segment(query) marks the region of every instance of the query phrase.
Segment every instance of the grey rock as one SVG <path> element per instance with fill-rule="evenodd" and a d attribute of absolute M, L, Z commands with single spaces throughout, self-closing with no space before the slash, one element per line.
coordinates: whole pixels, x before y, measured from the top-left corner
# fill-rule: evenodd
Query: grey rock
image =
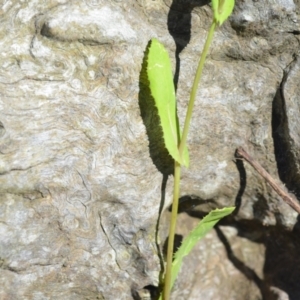
<path fill-rule="evenodd" d="M 172 200 L 172 170 L 169 157 L 156 142 L 155 121 L 150 118 L 152 111 L 143 113 L 140 74 L 145 48 L 152 37 L 158 38 L 168 49 L 173 64 L 177 91 L 179 120 L 183 124 L 189 94 L 198 59 L 210 24 L 212 13 L 207 1 L 136 0 L 120 1 L 15 1 L 4 2 L 1 9 L 0 52 L 0 265 L 0 299 L 131 299 L 135 295 L 148 295 L 147 286 L 159 286 L 160 249 L 167 235 L 168 208 Z M 242 260 L 268 225 L 275 239 L 287 245 L 294 237 L 290 232 L 284 240 L 285 233 L 297 227 L 297 216 L 248 165 L 234 160 L 235 147 L 244 146 L 277 180 L 281 179 L 290 191 L 299 194 L 299 109 L 298 98 L 299 59 L 299 3 L 291 1 L 238 1 L 230 19 L 217 31 L 206 63 L 189 136 L 190 168 L 183 170 L 181 188 L 181 205 L 197 218 L 215 207 L 238 205 L 238 211 L 228 222 L 238 228 L 246 223 L 259 237 L 247 237 L 236 247 L 243 247 Z M 269 250 L 267 233 L 255 255 L 260 257 L 257 269 L 261 278 L 268 276 L 268 284 L 298 298 L 299 291 L 286 283 L 281 286 L 278 281 L 287 269 L 281 272 L 263 271 L 263 247 Z M 202 273 L 220 281 L 215 289 L 211 288 L 214 281 L 204 280 L 209 285 L 202 297 L 217 297 L 223 281 L 229 292 L 231 266 L 228 259 L 222 268 L 223 275 L 218 277 L 208 262 Z M 202 253 L 213 247 L 216 255 L 226 257 L 217 236 L 212 234 L 200 245 Z M 231 299 L 242 299 L 238 289 L 245 284 L 244 276 L 237 272 L 238 282 Z M 194 299 L 187 289 L 180 294 L 176 288 L 173 299 Z M 247 291 L 253 291 L 253 296 L 264 294 L 262 290 L 247 282 Z M 176 287 L 186 287 L 188 276 L 178 279 Z M 196 286 L 190 286 L 192 295 L 201 295 Z M 162 212 L 159 239 L 157 231 L 160 209 Z M 293 253 L 299 248 L 295 238 Z M 186 263 L 192 272 L 192 260 Z M 229 230 L 233 237 L 238 233 Z"/>

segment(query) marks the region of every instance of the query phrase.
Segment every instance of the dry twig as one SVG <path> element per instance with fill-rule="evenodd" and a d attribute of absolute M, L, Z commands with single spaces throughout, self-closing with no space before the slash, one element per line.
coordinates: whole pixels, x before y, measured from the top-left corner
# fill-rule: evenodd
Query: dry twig
<path fill-rule="evenodd" d="M 298 201 L 295 196 L 288 193 L 282 188 L 280 186 L 264 168 L 256 161 L 241 147 L 238 147 L 236 151 L 236 155 L 241 158 L 245 159 L 266 181 L 288 205 L 290 205 L 299 215 L 300 213 L 300 205 Z"/>

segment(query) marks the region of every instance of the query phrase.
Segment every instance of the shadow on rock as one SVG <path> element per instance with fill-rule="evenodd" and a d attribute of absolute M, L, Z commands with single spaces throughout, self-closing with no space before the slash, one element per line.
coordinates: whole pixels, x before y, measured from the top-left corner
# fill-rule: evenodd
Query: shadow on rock
<path fill-rule="evenodd" d="M 191 35 L 191 16 L 192 10 L 196 7 L 200 7 L 206 5 L 211 1 L 205 0 L 174 0 L 171 5 L 168 15 L 168 29 L 170 34 L 173 38 L 175 42 L 176 46 L 175 56 L 176 62 L 175 72 L 174 77 L 174 81 L 175 89 L 177 89 L 178 81 L 180 70 L 180 58 L 179 56 L 182 50 L 187 46 L 190 41 Z"/>

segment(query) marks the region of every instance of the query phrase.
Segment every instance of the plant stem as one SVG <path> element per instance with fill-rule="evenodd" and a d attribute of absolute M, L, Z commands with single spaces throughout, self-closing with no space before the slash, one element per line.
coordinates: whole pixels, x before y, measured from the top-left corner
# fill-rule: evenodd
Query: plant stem
<path fill-rule="evenodd" d="M 169 232 L 167 256 L 167 261 L 165 278 L 163 296 L 163 300 L 169 300 L 171 291 L 172 262 L 173 258 L 174 239 L 178 209 L 180 182 L 181 165 L 175 161 L 174 180 L 174 187 L 173 196 L 172 211 Z M 216 26 L 216 21 L 214 20 L 211 25 L 203 50 L 198 66 L 193 84 L 189 102 L 185 121 L 182 136 L 179 147 L 179 153 L 181 157 L 186 144 L 189 127 L 191 121 L 192 113 L 198 87 L 202 73 L 203 68 L 204 64 L 213 36 Z"/>
<path fill-rule="evenodd" d="M 202 72 L 204 65 L 205 60 L 208 52 L 209 47 L 211 43 L 216 26 L 216 22 L 217 21 L 213 20 L 206 40 L 200 60 L 198 66 L 194 80 L 191 92 L 184 125 L 182 136 L 179 148 L 179 153 L 182 157 L 183 149 L 184 149 L 186 145 L 187 137 L 191 120 L 194 104 Z"/>
<path fill-rule="evenodd" d="M 175 160 L 174 181 L 174 185 L 173 198 L 172 209 L 171 220 L 170 224 L 168 241 L 167 254 L 167 259 L 166 272 L 164 286 L 163 299 L 165 300 L 169 300 L 170 296 L 171 286 L 172 266 L 173 254 L 174 240 L 176 224 L 178 209 L 179 193 L 180 185 L 180 181 L 181 165 L 177 162 Z"/>

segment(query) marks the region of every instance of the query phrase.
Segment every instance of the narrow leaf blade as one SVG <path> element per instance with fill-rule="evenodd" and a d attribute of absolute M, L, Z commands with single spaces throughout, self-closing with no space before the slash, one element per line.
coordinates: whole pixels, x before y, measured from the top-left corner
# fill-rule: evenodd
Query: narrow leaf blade
<path fill-rule="evenodd" d="M 221 209 L 216 209 L 212 211 L 199 222 L 196 228 L 192 230 L 189 234 L 183 241 L 179 249 L 175 254 L 174 260 L 172 266 L 172 277 L 171 286 L 172 288 L 176 279 L 181 267 L 182 262 L 184 257 L 189 254 L 189 253 L 200 239 L 204 237 L 209 230 L 212 229 L 217 222 L 224 217 L 232 213 L 235 207 L 228 207 Z"/>
<path fill-rule="evenodd" d="M 148 60 L 147 73 L 150 85 L 151 94 L 153 97 L 158 110 L 162 128 L 165 144 L 166 147 L 172 157 L 182 165 L 188 166 L 189 162 L 189 158 L 187 148 L 184 152 L 183 158 L 180 157 L 178 148 L 179 129 L 176 108 L 176 100 L 171 65 L 168 53 L 162 44 L 156 39 L 152 39 L 149 49 Z"/>

